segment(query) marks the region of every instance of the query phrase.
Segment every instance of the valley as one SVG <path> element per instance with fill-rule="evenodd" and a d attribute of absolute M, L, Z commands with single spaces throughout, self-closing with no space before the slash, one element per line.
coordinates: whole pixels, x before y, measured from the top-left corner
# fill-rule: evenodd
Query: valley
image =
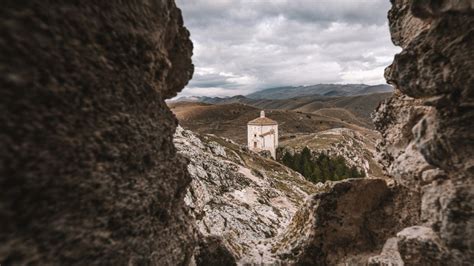
<path fill-rule="evenodd" d="M 371 113 L 379 103 L 391 95 L 391 93 L 375 93 L 375 94 L 341 97 L 324 97 L 316 95 L 300 98 L 280 99 L 276 100 L 266 99 L 255 100 L 242 96 L 223 98 L 209 98 L 191 102 L 181 101 L 174 101 L 167 104 L 178 119 L 181 126 L 194 132 L 205 135 L 210 134 L 215 136 L 229 139 L 244 147 L 247 143 L 247 122 L 256 117 L 260 110 L 264 109 L 269 117 L 279 123 L 279 142 L 278 157 L 281 158 L 282 154 L 287 151 L 291 152 L 300 151 L 305 147 L 310 148 L 313 153 L 325 153 L 331 156 L 343 156 L 350 165 L 364 171 L 370 177 L 384 177 L 382 168 L 377 161 L 375 146 L 380 137 L 379 133 L 372 129 L 373 125 L 370 119 Z"/>
<path fill-rule="evenodd" d="M 328 97 L 315 94 L 297 97 L 292 97 L 284 99 L 269 99 L 261 98 L 257 99 L 241 95 L 223 98 L 217 97 L 181 97 L 170 102 L 171 107 L 177 106 L 180 103 L 203 103 L 215 105 L 243 104 L 260 109 L 271 110 L 286 110 L 314 114 L 327 117 L 335 118 L 340 121 L 373 129 L 373 124 L 370 116 L 380 102 L 392 95 L 392 92 L 382 92 L 363 95 L 349 96 L 344 96 Z"/>
<path fill-rule="evenodd" d="M 246 130 L 247 122 L 258 116 L 260 109 L 256 107 L 238 103 L 224 104 L 216 105 L 192 102 L 181 102 L 168 105 L 171 109 L 178 119 L 180 124 L 184 127 L 199 133 L 212 134 L 228 138 L 242 144 L 246 144 Z M 296 134 L 317 132 L 333 128 L 349 128 L 364 131 L 370 130 L 361 126 L 344 121 L 335 117 L 309 113 L 287 110 L 266 110 L 267 115 L 279 123 L 281 132 L 280 133 L 281 138 L 288 138 Z"/>

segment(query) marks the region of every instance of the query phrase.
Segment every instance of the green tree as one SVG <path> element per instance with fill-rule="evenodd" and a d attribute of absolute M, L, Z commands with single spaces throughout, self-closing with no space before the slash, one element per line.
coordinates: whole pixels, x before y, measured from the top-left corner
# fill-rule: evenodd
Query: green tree
<path fill-rule="evenodd" d="M 350 170 L 351 174 L 352 177 L 355 178 L 365 177 L 365 172 L 363 170 L 359 171 L 355 166 L 352 166 Z"/>
<path fill-rule="evenodd" d="M 290 167 L 291 168 L 293 168 L 294 163 L 294 159 L 292 154 L 288 152 L 285 152 L 285 153 L 282 159 L 283 164 Z"/>
<path fill-rule="evenodd" d="M 312 168 L 311 161 L 307 160 L 304 160 L 303 164 L 303 168 L 302 175 L 306 177 L 311 177 L 313 172 Z"/>
<path fill-rule="evenodd" d="M 305 160 L 306 160 L 310 161 L 312 158 L 311 152 L 308 147 L 306 147 L 302 150 L 301 155 L 301 157 Z"/>
<path fill-rule="evenodd" d="M 336 166 L 335 167 L 335 175 L 338 177 L 335 179 L 340 180 L 347 178 L 347 171 L 345 165 L 340 163 L 341 162 L 337 162 Z"/>
<path fill-rule="evenodd" d="M 296 171 L 301 173 L 302 172 L 302 168 L 301 157 L 300 153 L 295 152 L 293 159 L 293 164 L 291 168 Z"/>
<path fill-rule="evenodd" d="M 320 166 L 315 165 L 315 167 L 313 169 L 312 176 L 314 181 L 312 181 L 316 183 L 318 182 L 322 182 L 324 181 L 322 175 L 322 173 L 319 167 Z"/>
<path fill-rule="evenodd" d="M 293 155 L 287 152 L 285 154 L 281 159 L 282 163 L 303 175 L 308 180 L 312 182 L 324 182 L 328 180 L 335 181 L 353 177 L 365 177 L 365 173 L 363 170 L 359 171 L 356 166 L 349 167 L 344 157 L 340 156 L 335 157 L 331 157 L 324 153 L 320 153 L 314 156 L 309 148 L 305 147 L 301 152 L 295 152 Z"/>

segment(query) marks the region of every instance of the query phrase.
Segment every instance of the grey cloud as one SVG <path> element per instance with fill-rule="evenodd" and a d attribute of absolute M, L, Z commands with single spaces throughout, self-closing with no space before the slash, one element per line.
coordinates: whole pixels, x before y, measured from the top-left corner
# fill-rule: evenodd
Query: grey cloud
<path fill-rule="evenodd" d="M 282 14 L 292 20 L 307 22 L 318 23 L 345 22 L 349 23 L 366 24 L 375 24 L 382 25 L 386 20 L 382 17 L 374 15 L 374 10 L 386 10 L 390 1 L 364 0 L 304 0 L 294 1 L 288 0 L 286 1 L 253 1 L 257 8 L 260 7 L 267 15 L 277 15 Z"/>
<path fill-rule="evenodd" d="M 196 23 L 202 25 L 208 24 L 220 19 L 233 20 L 240 23 L 251 23 L 264 17 L 274 17 L 283 16 L 291 20 L 301 21 L 307 23 L 319 23 L 342 22 L 365 24 L 376 24 L 380 25 L 386 22 L 386 16 L 380 16 L 376 13 L 381 10 L 388 10 L 390 3 L 384 0 L 256 0 L 252 1 L 240 0 L 180 0 L 178 2 L 180 7 L 188 13 L 190 17 L 190 23 Z M 200 19 L 200 16 L 205 16 L 206 20 Z"/>
<path fill-rule="evenodd" d="M 394 53 L 399 51 L 390 41 L 386 18 L 389 5 L 389 0 L 350 0 L 340 1 L 292 0 L 177 0 L 178 6 L 182 9 L 185 23 L 191 32 L 191 37 L 195 45 L 195 53 L 193 60 L 196 67 L 196 72 L 193 79 L 182 94 L 187 95 L 209 93 L 216 95 L 229 95 L 242 94 L 271 86 L 302 85 L 321 83 L 342 83 L 363 82 L 373 84 L 383 82 L 383 68 L 391 62 Z"/>
<path fill-rule="evenodd" d="M 208 88 L 215 87 L 228 88 L 232 88 L 240 85 L 238 82 L 232 81 L 237 77 L 233 75 L 224 75 L 220 73 L 201 73 L 197 72 L 195 77 L 193 80 L 193 87 L 200 88 Z"/>

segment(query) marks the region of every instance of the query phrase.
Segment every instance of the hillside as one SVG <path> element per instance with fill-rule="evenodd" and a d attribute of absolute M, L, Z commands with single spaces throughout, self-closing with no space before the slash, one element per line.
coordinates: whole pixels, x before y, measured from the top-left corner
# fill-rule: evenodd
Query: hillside
<path fill-rule="evenodd" d="M 327 97 L 313 96 L 303 97 L 281 100 L 260 100 L 248 101 L 247 104 L 263 109 L 280 109 L 298 111 L 308 113 L 312 113 L 337 118 L 347 122 L 370 128 L 373 128 L 373 124 L 370 116 L 380 102 L 389 97 L 393 93 L 375 93 L 373 94 L 345 97 Z"/>
<path fill-rule="evenodd" d="M 370 176 L 377 177 L 382 176 L 381 167 L 375 160 L 375 143 L 381 137 L 378 133 L 370 129 L 327 115 L 305 113 L 285 110 L 267 110 L 268 117 L 279 122 L 279 131 L 280 147 L 282 151 L 287 150 L 291 151 L 300 150 L 306 145 L 314 152 L 324 152 L 334 156 L 341 155 L 353 166 L 363 170 Z M 180 124 L 185 128 L 201 134 L 211 134 L 230 139 L 242 145 L 247 145 L 247 122 L 259 115 L 259 109 L 243 104 L 225 104 L 215 105 L 200 103 L 192 103 L 180 102 L 169 105 L 177 117 Z"/>
<path fill-rule="evenodd" d="M 372 85 L 358 84 L 316 84 L 318 85 L 304 86 L 299 86 L 295 87 L 291 86 L 285 87 L 270 88 L 262 90 L 246 95 L 247 98 L 256 99 L 287 99 L 296 97 L 312 95 L 327 96 L 351 96 L 375 93 L 392 92 L 393 88 L 389 85 L 383 84 L 371 86 Z"/>
<path fill-rule="evenodd" d="M 241 144 L 246 144 L 246 140 L 247 122 L 257 117 L 259 113 L 260 109 L 247 105 L 236 103 L 215 105 L 200 103 L 179 102 L 169 104 L 170 108 L 177 118 L 182 126 L 193 131 L 204 134 L 212 134 L 231 139 Z M 364 132 L 370 130 L 354 123 L 346 122 L 338 118 L 314 113 L 305 113 L 286 110 L 267 110 L 268 117 L 274 120 L 278 121 L 280 138 L 289 137 L 296 134 L 305 133 L 312 133 L 326 130 L 334 128 L 348 128 Z"/>
<path fill-rule="evenodd" d="M 199 232 L 205 238 L 217 236 L 222 243 L 220 248 L 228 251 L 240 263 L 249 263 L 262 260 L 267 263 L 275 263 L 277 259 L 270 252 L 274 239 L 289 223 L 297 209 L 302 206 L 307 196 L 318 191 L 318 186 L 307 181 L 298 173 L 270 159 L 266 159 L 244 149 L 234 142 L 211 135 L 200 135 L 178 127 L 174 137 L 174 142 L 180 154 L 189 159 L 188 170 L 192 177 L 192 181 L 185 198 L 185 203 L 189 206 L 196 221 Z"/>
<path fill-rule="evenodd" d="M 373 124 L 370 116 L 380 102 L 392 95 L 392 93 L 374 93 L 365 95 L 334 97 L 327 97 L 316 95 L 286 99 L 252 99 L 241 95 L 223 98 L 217 97 L 183 97 L 170 103 L 183 102 L 187 101 L 192 102 L 198 102 L 212 104 L 230 104 L 239 103 L 249 105 L 261 109 L 274 109 L 298 111 L 308 113 L 312 113 L 335 118 L 353 124 L 369 128 L 373 128 Z"/>
<path fill-rule="evenodd" d="M 324 153 L 332 157 L 343 156 L 350 166 L 354 166 L 363 171 L 370 177 L 383 177 L 382 167 L 375 158 L 376 152 L 375 146 L 377 141 L 380 137 L 376 131 L 365 131 L 361 132 L 356 130 L 344 128 L 335 128 L 323 131 L 307 134 L 300 134 L 287 138 L 281 138 L 280 141 L 279 155 L 281 156 L 287 151 L 291 153 L 295 151 L 301 151 L 304 147 L 308 147 L 314 154 Z"/>

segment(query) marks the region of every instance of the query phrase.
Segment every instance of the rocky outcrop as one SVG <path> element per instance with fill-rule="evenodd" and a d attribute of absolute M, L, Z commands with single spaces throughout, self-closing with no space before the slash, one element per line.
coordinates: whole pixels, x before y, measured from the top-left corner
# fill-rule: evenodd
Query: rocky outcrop
<path fill-rule="evenodd" d="M 382 179 L 351 179 L 339 182 L 328 182 L 314 185 L 306 181 L 299 174 L 272 160 L 263 157 L 229 140 L 210 135 L 200 135 L 178 127 L 174 137 L 174 141 L 178 151 L 190 161 L 188 169 L 193 179 L 185 199 L 195 218 L 201 235 L 199 246 L 194 255 L 195 263 L 199 265 L 218 263 L 236 263 L 301 264 L 334 265 L 339 263 L 364 264 L 368 262 L 369 258 L 378 254 L 382 249 L 386 240 L 404 228 L 419 223 L 420 211 L 420 199 L 418 193 L 398 184 Z"/>
<path fill-rule="evenodd" d="M 421 221 L 418 226 L 405 229 L 388 241 L 384 250 L 391 250 L 391 254 L 398 253 L 400 259 L 408 265 L 455 265 L 470 264 L 474 259 L 474 132 L 472 126 L 474 115 L 474 78 L 472 74 L 474 66 L 474 3 L 469 0 L 416 1 L 404 0 L 395 0 L 389 14 L 390 28 L 394 43 L 402 47 L 403 51 L 395 56 L 394 62 L 386 71 L 386 80 L 395 86 L 397 91 L 394 96 L 379 107 L 375 122 L 384 139 L 379 148 L 382 161 L 390 175 L 399 182 L 421 193 Z M 390 261 L 385 251 L 380 256 L 374 257 L 371 262 Z"/>
<path fill-rule="evenodd" d="M 177 123 L 163 100 L 177 94 L 192 76 L 193 68 L 191 62 L 192 46 L 179 11 L 172 0 L 132 1 L 33 1 L 7 1 L 0 12 L 0 122 L 2 129 L 0 140 L 0 240 L 0 264 L 95 265 L 179 265 L 186 264 L 192 256 L 195 240 L 191 217 L 186 212 L 183 199 L 190 180 L 184 159 L 176 153 L 171 139 Z"/>
<path fill-rule="evenodd" d="M 418 222 L 419 217 L 417 195 L 398 185 L 391 184 L 390 187 L 383 179 L 349 179 L 344 181 L 334 182 L 326 182 L 321 193 L 314 194 L 294 216 L 290 225 L 274 246 L 275 252 L 283 259 L 291 264 L 304 265 L 337 265 L 347 263 L 351 265 L 362 265 L 366 263 L 369 257 L 377 253 L 381 248 L 387 238 L 406 226 Z"/>
<path fill-rule="evenodd" d="M 192 177 L 191 185 L 185 198 L 186 203 L 190 208 L 196 220 L 198 229 L 203 236 L 214 240 L 202 242 L 195 257 L 197 265 L 201 261 L 206 261 L 206 257 L 213 260 L 215 256 L 211 253 L 203 257 L 201 250 L 206 254 L 208 250 L 217 250 L 217 253 L 223 253 L 227 249 L 240 264 L 251 263 L 278 263 L 280 259 L 274 256 L 271 251 L 276 236 L 280 234 L 289 223 L 291 218 L 304 201 L 308 195 L 318 191 L 317 186 L 307 181 L 299 174 L 271 159 L 265 158 L 242 147 L 231 141 L 211 135 L 198 135 L 190 131 L 178 127 L 174 140 L 178 151 L 190 161 L 188 169 Z M 223 240 L 215 240 L 218 236 Z M 218 265 L 216 264 L 201 264 L 205 265 Z"/>

